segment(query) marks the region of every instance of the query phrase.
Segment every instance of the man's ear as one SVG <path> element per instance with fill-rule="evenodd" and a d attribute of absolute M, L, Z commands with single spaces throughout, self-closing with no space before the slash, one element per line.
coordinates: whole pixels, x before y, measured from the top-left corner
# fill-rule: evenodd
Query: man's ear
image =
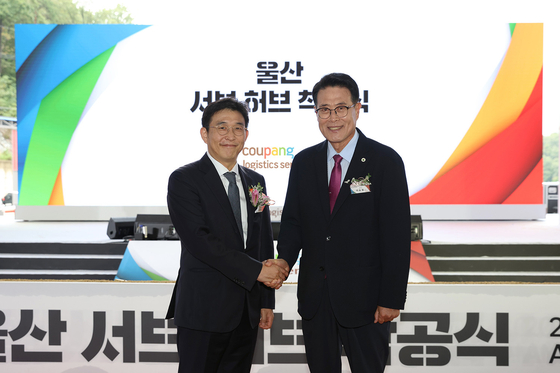
<path fill-rule="evenodd" d="M 360 110 L 362 106 L 361 102 L 359 102 L 355 104 L 355 109 L 354 107 L 356 114 L 356 119 L 358 119 L 359 118 Z"/>
<path fill-rule="evenodd" d="M 206 128 L 204 127 L 202 127 L 200 131 L 201 137 L 204 142 L 204 143 L 208 144 L 208 132 Z"/>

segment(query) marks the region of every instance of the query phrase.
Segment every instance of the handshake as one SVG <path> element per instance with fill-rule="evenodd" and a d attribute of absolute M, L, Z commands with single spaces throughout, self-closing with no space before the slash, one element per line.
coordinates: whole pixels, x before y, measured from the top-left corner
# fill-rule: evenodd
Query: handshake
<path fill-rule="evenodd" d="M 287 263 L 284 259 L 268 259 L 263 262 L 263 266 L 257 280 L 261 282 L 267 286 L 275 289 L 279 289 L 288 276 L 290 271 L 290 269 Z"/>

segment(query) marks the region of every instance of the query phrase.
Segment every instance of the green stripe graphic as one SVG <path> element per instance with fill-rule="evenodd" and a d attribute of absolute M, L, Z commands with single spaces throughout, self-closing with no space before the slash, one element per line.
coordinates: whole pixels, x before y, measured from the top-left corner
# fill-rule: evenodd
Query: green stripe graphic
<path fill-rule="evenodd" d="M 516 26 L 516 23 L 509 23 L 510 32 L 511 36 L 513 36 L 514 30 Z"/>
<path fill-rule="evenodd" d="M 20 205 L 43 206 L 48 204 L 58 174 L 69 144 L 80 118 L 94 88 L 114 48 L 114 46 L 90 61 L 66 79 L 45 97 L 41 102 L 31 137 L 20 191 Z"/>
<path fill-rule="evenodd" d="M 169 281 L 169 280 L 163 277 L 149 271 L 143 268 L 141 268 L 152 280 L 159 281 Z"/>

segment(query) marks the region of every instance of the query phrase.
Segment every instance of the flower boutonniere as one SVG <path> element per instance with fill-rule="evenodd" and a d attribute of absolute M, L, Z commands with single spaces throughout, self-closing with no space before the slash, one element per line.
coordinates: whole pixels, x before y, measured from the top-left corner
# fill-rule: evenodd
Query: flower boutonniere
<path fill-rule="evenodd" d="M 345 183 L 350 183 L 350 187 L 351 191 L 352 194 L 365 193 L 370 192 L 370 184 L 371 186 L 370 177 L 372 176 L 368 173 L 366 177 L 354 178 L 350 180 L 346 180 Z"/>
<path fill-rule="evenodd" d="M 263 193 L 263 188 L 259 182 L 256 186 L 252 185 L 249 189 L 249 197 L 253 206 L 256 208 L 255 213 L 259 213 L 263 211 L 265 207 L 270 205 L 274 205 L 275 202 L 269 197 Z"/>

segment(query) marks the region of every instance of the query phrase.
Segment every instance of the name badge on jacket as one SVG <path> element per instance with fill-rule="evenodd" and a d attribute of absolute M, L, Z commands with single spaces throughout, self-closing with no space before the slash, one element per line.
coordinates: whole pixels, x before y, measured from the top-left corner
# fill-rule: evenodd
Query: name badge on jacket
<path fill-rule="evenodd" d="M 366 193 L 370 192 L 370 186 L 368 185 L 352 185 L 350 186 L 351 192 L 351 194 L 355 194 Z"/>
<path fill-rule="evenodd" d="M 371 175 L 368 173 L 366 177 L 353 178 L 350 180 L 345 181 L 345 183 L 349 183 L 350 184 L 351 194 L 369 193 L 371 191 L 370 188 L 371 183 L 370 180 Z"/>

